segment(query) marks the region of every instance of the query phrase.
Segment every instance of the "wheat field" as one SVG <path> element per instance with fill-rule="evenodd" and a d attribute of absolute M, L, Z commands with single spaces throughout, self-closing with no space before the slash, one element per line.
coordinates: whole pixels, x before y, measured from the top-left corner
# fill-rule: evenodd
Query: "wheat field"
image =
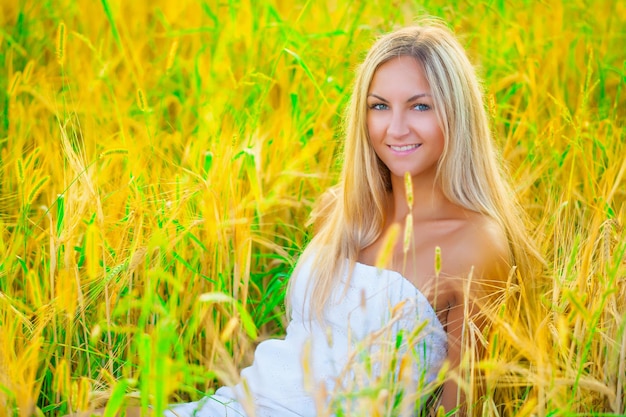
<path fill-rule="evenodd" d="M 482 416 L 614 416 L 626 414 L 626 146 L 624 119 L 626 115 L 626 3 L 619 1 L 385 1 L 180 0 L 176 1 L 3 0 L 0 6 L 0 276 L 0 414 L 8 416 L 55 416 L 108 403 L 109 416 L 131 403 L 161 411 L 169 402 L 196 400 L 223 384 L 236 382 L 239 369 L 250 363 L 256 343 L 285 333 L 284 296 L 288 277 L 311 234 L 306 221 L 317 197 L 337 180 L 343 116 L 355 68 L 376 36 L 426 14 L 443 18 L 456 32 L 483 80 L 494 135 L 521 203 L 528 214 L 529 228 L 546 260 L 546 272 L 523 292 L 513 285 L 503 296 L 503 308 L 488 339 L 487 359 L 477 364 L 487 378 Z"/>

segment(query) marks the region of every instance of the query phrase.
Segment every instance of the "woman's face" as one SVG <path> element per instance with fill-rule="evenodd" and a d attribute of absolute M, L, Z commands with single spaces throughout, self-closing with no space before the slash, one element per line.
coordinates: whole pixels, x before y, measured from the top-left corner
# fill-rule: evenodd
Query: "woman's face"
<path fill-rule="evenodd" d="M 408 171 L 415 181 L 434 178 L 437 164 L 444 148 L 444 137 L 438 122 L 430 87 L 421 64 L 415 59 L 409 56 L 401 56 L 392 59 L 379 66 L 372 79 L 367 97 L 367 125 L 370 141 L 377 155 L 389 169 L 392 176 L 401 177 Z"/>

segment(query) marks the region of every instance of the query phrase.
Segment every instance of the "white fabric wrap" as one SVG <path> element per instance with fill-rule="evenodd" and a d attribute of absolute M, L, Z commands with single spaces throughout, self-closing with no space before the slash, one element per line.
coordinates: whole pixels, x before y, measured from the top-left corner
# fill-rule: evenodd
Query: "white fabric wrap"
<path fill-rule="evenodd" d="M 325 324 L 310 319 L 309 306 L 311 260 L 301 266 L 291 294 L 292 314 L 285 338 L 266 340 L 258 345 L 252 365 L 241 371 L 242 383 L 218 389 L 213 399 L 209 397 L 200 402 L 176 405 L 171 409 L 177 413 L 167 415 L 193 415 L 187 410 L 195 410 L 195 415 L 203 417 L 234 416 L 245 415 L 239 403 L 253 401 L 257 417 L 317 416 L 321 407 L 341 407 L 348 413 L 359 409 L 358 396 L 350 395 L 370 387 L 380 387 L 381 381 L 395 381 L 395 385 L 401 385 L 405 393 L 420 401 L 419 391 L 431 392 L 427 388 L 435 378 L 447 354 L 446 334 L 433 309 L 424 295 L 399 273 L 357 263 L 346 288 L 347 271 L 324 312 Z M 232 404 L 224 406 L 225 399 L 236 400 Z"/>

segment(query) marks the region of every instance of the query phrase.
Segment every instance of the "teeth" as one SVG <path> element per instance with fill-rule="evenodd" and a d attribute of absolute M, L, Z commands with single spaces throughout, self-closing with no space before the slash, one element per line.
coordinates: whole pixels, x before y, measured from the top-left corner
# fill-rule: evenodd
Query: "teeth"
<path fill-rule="evenodd" d="M 420 146 L 419 144 L 412 144 L 414 145 L 410 145 L 398 146 L 390 145 L 390 147 L 392 150 L 401 152 L 406 151 L 413 149 L 414 149 Z"/>

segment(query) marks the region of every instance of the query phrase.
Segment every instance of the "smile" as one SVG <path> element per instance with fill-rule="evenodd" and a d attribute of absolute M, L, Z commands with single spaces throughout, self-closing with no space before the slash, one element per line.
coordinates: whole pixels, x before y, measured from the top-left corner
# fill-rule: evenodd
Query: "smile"
<path fill-rule="evenodd" d="M 388 145 L 391 149 L 392 150 L 398 152 L 405 152 L 416 149 L 422 145 L 420 144 L 413 144 L 409 145 L 404 145 L 400 146 L 392 145 Z"/>

